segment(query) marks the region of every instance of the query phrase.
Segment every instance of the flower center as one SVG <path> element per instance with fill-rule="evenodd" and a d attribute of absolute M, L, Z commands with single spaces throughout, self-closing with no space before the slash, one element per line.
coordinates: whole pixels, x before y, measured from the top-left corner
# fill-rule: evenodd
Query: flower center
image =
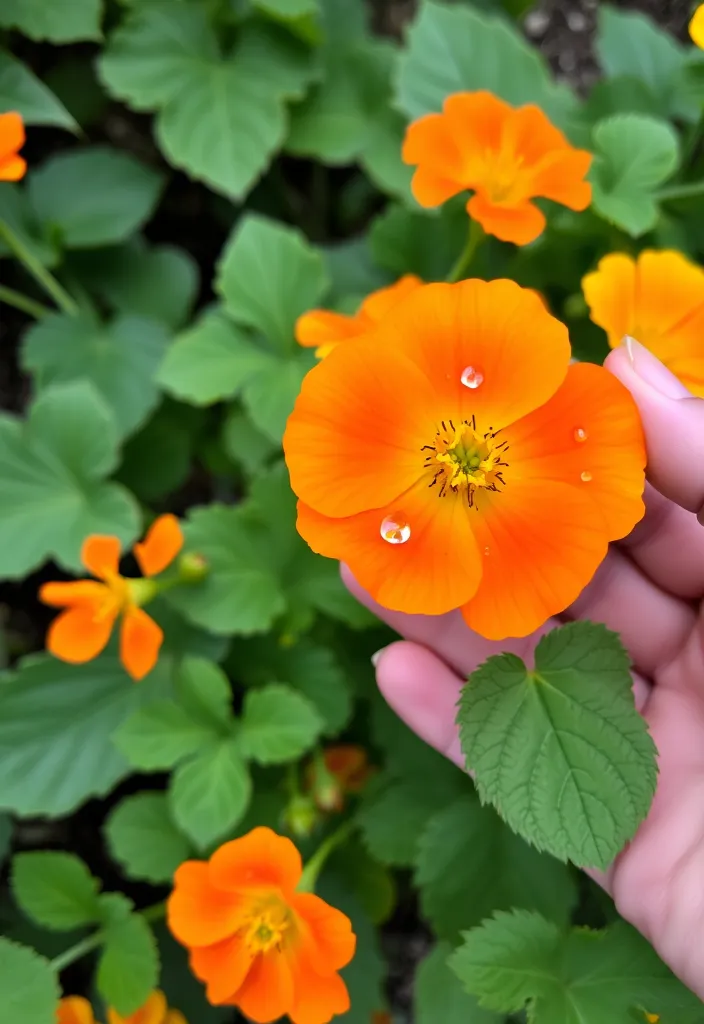
<path fill-rule="evenodd" d="M 277 902 L 267 907 L 260 907 L 249 916 L 245 928 L 245 942 L 250 951 L 254 955 L 267 952 L 274 947 L 279 947 L 290 924 L 290 914 L 286 906 Z"/>
<path fill-rule="evenodd" d="M 452 421 L 442 422 L 433 444 L 424 446 L 423 450 L 429 453 L 426 458 L 426 466 L 433 474 L 429 487 L 438 486 L 438 495 L 443 498 L 452 493 L 466 492 L 466 499 L 469 507 L 474 507 L 477 490 L 484 488 L 491 491 L 497 491 L 504 485 L 503 470 L 508 465 L 502 458 L 508 447 L 506 442 L 496 442 L 497 434 L 490 428 L 484 435 L 476 429 L 476 421 L 473 417 L 456 427 Z"/>

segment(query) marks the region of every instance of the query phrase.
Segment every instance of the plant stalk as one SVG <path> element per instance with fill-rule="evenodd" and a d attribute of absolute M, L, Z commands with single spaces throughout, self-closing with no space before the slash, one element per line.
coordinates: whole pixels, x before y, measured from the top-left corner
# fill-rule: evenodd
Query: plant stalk
<path fill-rule="evenodd" d="M 8 287 L 0 285 L 0 302 L 13 307 L 39 320 L 52 312 L 49 308 L 25 295 Z"/>
<path fill-rule="evenodd" d="M 316 851 L 305 865 L 301 879 L 297 887 L 298 891 L 305 892 L 313 892 L 319 876 L 330 854 L 350 836 L 355 828 L 354 823 L 351 819 L 346 821 L 334 832 L 324 840 Z"/>
<path fill-rule="evenodd" d="M 465 278 L 467 270 L 471 264 L 480 245 L 486 236 L 485 232 L 478 222 L 470 219 L 470 224 L 467 239 L 464 247 L 457 259 L 446 279 L 447 283 L 455 283 Z"/>
<path fill-rule="evenodd" d="M 0 219 L 0 239 L 4 240 L 16 257 L 44 290 L 51 296 L 62 311 L 73 316 L 79 314 L 79 308 L 76 302 L 24 244 L 11 229 L 7 223 Z"/>

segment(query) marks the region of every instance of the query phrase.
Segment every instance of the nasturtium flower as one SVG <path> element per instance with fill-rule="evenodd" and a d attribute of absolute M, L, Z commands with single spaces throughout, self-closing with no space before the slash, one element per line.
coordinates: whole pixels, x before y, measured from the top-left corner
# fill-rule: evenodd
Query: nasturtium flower
<path fill-rule="evenodd" d="M 689 32 L 692 39 L 697 47 L 704 49 L 704 3 L 697 7 L 689 24 Z"/>
<path fill-rule="evenodd" d="M 315 800 L 322 811 L 339 811 L 343 809 L 345 795 L 360 793 L 374 772 L 369 764 L 366 750 L 362 747 L 350 744 L 340 744 L 325 749 L 320 760 L 312 763 L 308 781 Z"/>
<path fill-rule="evenodd" d="M 584 180 L 593 158 L 589 152 L 574 148 L 538 107 L 532 104 L 516 108 L 487 91 L 456 93 L 445 100 L 442 113 L 427 114 L 408 126 L 402 152 L 403 161 L 418 166 L 412 180 L 412 193 L 423 207 L 435 207 L 467 189 L 475 192 L 466 205 L 468 213 L 486 232 L 506 241 L 524 245 L 536 239 L 546 227 L 545 215 L 531 200 L 537 197 L 547 198 L 578 211 L 586 209 L 591 201 L 591 185 Z"/>
<path fill-rule="evenodd" d="M 308 373 L 287 426 L 284 445 L 292 486 L 299 499 L 297 529 L 315 552 L 347 562 L 357 579 L 380 604 L 396 611 L 437 615 L 459 607 L 470 628 L 491 639 L 526 635 L 576 599 L 606 554 L 608 542 L 625 536 L 643 515 L 645 449 L 641 425 L 634 402 L 623 385 L 604 369 L 592 364 L 571 365 L 567 329 L 547 312 L 538 297 L 510 281 L 467 280 L 454 285 L 430 283 L 404 299 L 372 332 L 337 350 Z"/>
<path fill-rule="evenodd" d="M 364 333 L 384 316 L 396 303 L 424 283 L 415 275 L 409 274 L 403 276 L 394 284 L 375 291 L 362 302 L 356 314 L 346 315 L 332 311 L 320 309 L 311 310 L 298 318 L 295 327 L 295 336 L 299 344 L 305 347 L 316 347 L 315 355 L 319 359 L 323 359 L 340 343 Z"/>
<path fill-rule="evenodd" d="M 144 1005 L 132 1015 L 124 1018 L 113 1009 L 107 1008 L 107 1024 L 187 1024 L 186 1019 L 180 1011 L 169 1009 L 165 995 L 157 989 L 149 997 Z M 57 1013 L 57 1024 L 97 1024 L 93 1012 L 91 1004 L 82 997 L 73 996 L 64 998 L 60 1001 Z"/>
<path fill-rule="evenodd" d="M 623 253 L 614 253 L 602 258 L 595 271 L 587 275 L 582 282 L 584 297 L 590 309 L 591 319 L 605 330 L 611 347 L 617 346 L 625 336 L 632 336 L 651 351 L 696 395 L 704 397 L 704 271 L 679 252 L 645 250 L 635 259 Z"/>
<path fill-rule="evenodd" d="M 123 577 L 119 572 L 120 540 L 113 536 L 91 535 L 82 543 L 81 562 L 97 579 L 46 583 L 41 587 L 39 597 L 47 605 L 65 609 L 50 626 L 47 637 L 47 649 L 57 658 L 70 663 L 79 664 L 92 660 L 106 647 L 117 618 L 121 618 L 120 643 L 120 658 L 128 674 L 135 680 L 141 680 L 156 664 L 164 633 L 141 606 L 156 596 L 157 586 L 148 578 L 159 574 L 171 563 L 183 546 L 183 537 L 177 517 L 164 514 L 154 522 L 142 543 L 135 544 L 133 553 L 145 580 Z"/>
<path fill-rule="evenodd" d="M 23 177 L 27 168 L 26 161 L 18 154 L 25 142 L 25 131 L 22 118 L 19 113 L 10 112 L 0 115 L 0 181 L 17 181 Z"/>
<path fill-rule="evenodd" d="M 167 906 L 167 922 L 175 938 L 189 949 L 191 970 L 207 985 L 207 997 L 212 1005 L 236 1005 L 248 1019 L 263 1024 L 287 1015 L 294 1024 L 324 1024 L 350 1008 L 348 992 L 338 971 L 354 957 L 355 939 L 348 917 L 312 893 L 296 891 L 302 876 L 301 856 L 292 841 L 260 826 L 243 837 L 227 843 L 215 851 L 208 862 L 187 861 L 176 870 L 174 889 Z"/>

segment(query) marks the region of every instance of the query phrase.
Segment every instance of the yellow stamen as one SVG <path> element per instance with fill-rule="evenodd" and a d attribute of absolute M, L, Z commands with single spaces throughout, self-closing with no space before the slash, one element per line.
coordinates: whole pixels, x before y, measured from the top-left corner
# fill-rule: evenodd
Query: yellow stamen
<path fill-rule="evenodd" d="M 424 450 L 430 453 L 426 458 L 426 467 L 433 473 L 429 487 L 438 486 L 438 495 L 444 497 L 452 493 L 465 492 L 470 508 L 474 505 L 476 492 L 483 488 L 497 492 L 505 483 L 502 470 L 508 466 L 503 457 L 507 444 L 496 440 L 497 434 L 490 429 L 483 434 L 477 430 L 475 418 L 456 427 L 452 421 L 443 421 L 433 444 L 424 446 Z"/>
<path fill-rule="evenodd" d="M 260 907 L 248 917 L 245 934 L 245 942 L 252 954 L 265 953 L 274 947 L 280 946 L 286 931 L 290 925 L 290 915 L 288 909 L 281 903 L 277 901 L 265 907 Z"/>

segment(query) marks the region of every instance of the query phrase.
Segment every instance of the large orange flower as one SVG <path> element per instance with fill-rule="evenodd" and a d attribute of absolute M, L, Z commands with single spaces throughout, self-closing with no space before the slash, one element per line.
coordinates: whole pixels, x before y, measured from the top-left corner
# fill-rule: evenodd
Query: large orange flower
<path fill-rule="evenodd" d="M 149 997 L 144 1006 L 128 1017 L 122 1017 L 114 1010 L 109 1008 L 107 1012 L 107 1024 L 187 1024 L 186 1019 L 180 1011 L 169 1009 L 165 995 L 157 989 Z M 91 1004 L 82 997 L 72 996 L 61 999 L 57 1012 L 57 1024 L 97 1024 L 93 1012 Z"/>
<path fill-rule="evenodd" d="M 704 271 L 678 252 L 645 250 L 635 260 L 628 255 L 617 253 L 606 256 L 599 262 L 597 270 L 587 275 L 582 282 L 585 299 L 590 308 L 591 319 L 606 331 L 611 348 L 617 346 L 627 334 L 632 336 L 648 348 L 696 395 L 704 397 Z"/>
<path fill-rule="evenodd" d="M 175 875 L 175 888 L 168 902 L 167 921 L 174 936 L 190 950 L 191 969 L 207 986 L 207 996 L 212 1005 L 233 1005 L 258 1024 L 266 1024 L 288 1014 L 293 1024 L 327 1024 L 334 1015 L 345 1013 L 350 1007 L 346 986 L 338 973 L 354 956 L 355 938 L 348 918 L 313 894 L 295 891 L 303 875 L 300 855 L 291 841 L 262 826 L 219 848 L 207 862 L 190 861 L 181 865 Z"/>
<path fill-rule="evenodd" d="M 569 366 L 570 347 L 566 328 L 548 314 L 538 297 L 512 282 L 468 280 L 453 285 L 428 284 L 397 305 L 373 332 L 337 350 L 307 375 L 283 440 L 294 492 L 299 496 L 298 530 L 314 551 L 344 561 L 376 600 L 388 608 L 410 613 L 440 614 L 460 606 L 470 628 L 493 639 L 526 635 L 575 599 L 604 557 L 609 541 L 625 536 L 642 516 L 645 454 L 641 426 L 633 400 L 621 384 L 603 368 L 588 364 Z"/>
<path fill-rule="evenodd" d="M 689 24 L 689 29 L 690 35 L 695 45 L 704 50 L 704 3 L 697 7 Z"/>
<path fill-rule="evenodd" d="M 76 664 L 92 660 L 106 647 L 117 618 L 121 616 L 120 656 L 125 669 L 133 679 L 140 680 L 155 666 L 163 637 L 162 630 L 141 606 L 156 595 L 157 587 L 151 580 L 126 578 L 119 573 L 120 541 L 114 536 L 91 535 L 84 542 L 81 554 L 82 563 L 100 582 L 93 580 L 45 583 L 40 590 L 40 600 L 49 605 L 66 610 L 53 621 L 47 636 L 47 649 L 61 660 Z M 134 555 L 144 576 L 151 577 L 161 573 L 174 559 L 183 545 L 183 537 L 178 520 L 174 515 L 163 515 L 154 522 L 143 543 L 134 545 Z"/>
<path fill-rule="evenodd" d="M 408 127 L 402 151 L 403 161 L 418 166 L 412 181 L 412 193 L 422 206 L 433 207 L 468 189 L 475 191 L 467 206 L 468 213 L 488 232 L 503 240 L 522 245 L 533 241 L 544 229 L 546 221 L 543 214 L 531 200 L 536 197 L 551 199 L 574 210 L 585 210 L 591 202 L 591 185 L 584 180 L 592 159 L 591 153 L 574 148 L 538 107 L 531 104 L 516 109 L 487 91 L 456 93 L 445 100 L 442 113 L 425 115 Z"/>
<path fill-rule="evenodd" d="M 25 132 L 23 122 L 19 113 L 11 112 L 0 115 L 0 181 L 17 181 L 23 177 L 27 168 L 26 161 L 18 155 L 19 151 L 25 143 Z"/>
<path fill-rule="evenodd" d="M 356 314 L 349 316 L 331 311 L 319 309 L 311 310 L 298 318 L 295 328 L 295 336 L 299 344 L 305 347 L 316 347 L 316 358 L 322 359 L 340 343 L 364 333 L 377 322 L 401 299 L 423 284 L 422 280 L 414 275 L 408 274 L 399 279 L 395 284 L 378 290 L 369 295 L 361 304 Z"/>

